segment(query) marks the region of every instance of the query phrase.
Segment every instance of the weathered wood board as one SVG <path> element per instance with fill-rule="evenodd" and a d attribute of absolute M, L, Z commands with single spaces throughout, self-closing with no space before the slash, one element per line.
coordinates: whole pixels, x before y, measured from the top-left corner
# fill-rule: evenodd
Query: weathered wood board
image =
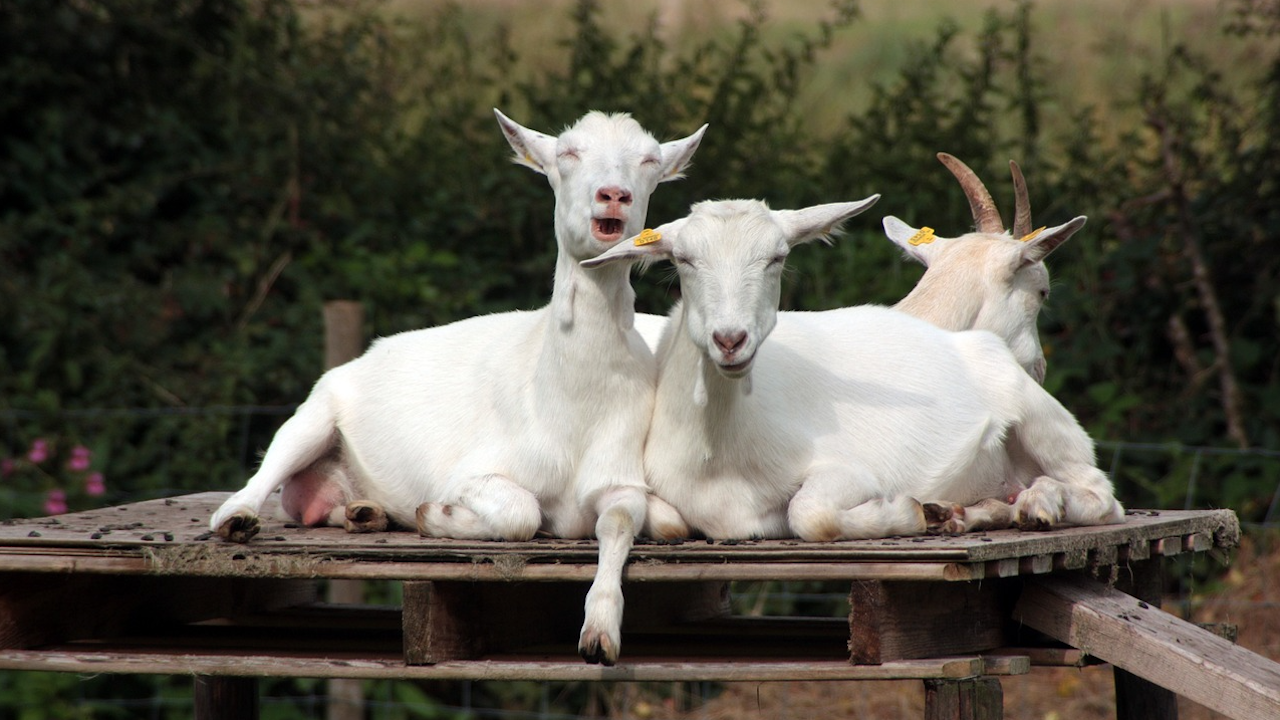
<path fill-rule="evenodd" d="M 630 661 L 611 667 L 584 664 L 580 658 L 559 656 L 530 659 L 491 658 L 480 661 L 452 661 L 432 665 L 406 666 L 398 656 L 319 654 L 283 656 L 152 651 L 137 649 L 122 651 L 72 648 L 0 652 L 0 670 L 40 669 L 49 671 L 141 674 L 179 674 L 254 677 L 295 677 L 444 680 L 684 681 L 881 680 L 946 678 L 957 679 L 981 676 L 1026 674 L 1031 667 L 1025 656 L 973 656 L 904 661 L 872 666 L 855 666 L 841 660 L 823 661 L 708 660 L 690 661 L 676 658 Z"/>
<path fill-rule="evenodd" d="M 1046 577 L 1027 582 L 1013 614 L 1014 619 L 1227 716 L 1241 720 L 1280 717 L 1280 665 L 1167 613 L 1152 605 L 1098 583 L 1079 577 Z"/>

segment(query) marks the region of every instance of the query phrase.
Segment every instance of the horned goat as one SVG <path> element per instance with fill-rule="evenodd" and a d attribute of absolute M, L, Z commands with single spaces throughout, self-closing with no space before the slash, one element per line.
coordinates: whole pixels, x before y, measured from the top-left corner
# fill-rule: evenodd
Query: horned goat
<path fill-rule="evenodd" d="M 878 196 L 856 203 L 822 205 L 798 211 L 773 211 L 759 201 L 703 202 L 694 206 L 689 216 L 618 245 L 583 265 L 594 267 L 671 258 L 680 277 L 682 301 L 673 308 L 658 353 L 658 392 L 643 461 L 650 488 L 670 506 L 648 520 L 676 525 L 682 520 L 706 536 L 722 538 L 798 536 L 814 541 L 919 533 L 927 528 L 919 498 L 969 504 L 1006 494 L 1010 439 L 1015 437 L 1043 473 L 1018 499 L 1017 512 L 1039 525 L 1117 523 L 1124 516 L 1107 477 L 1094 464 L 1093 444 L 1071 414 L 1024 371 L 1001 339 L 986 331 L 950 332 L 888 307 L 862 306 L 822 312 L 778 312 L 782 270 L 792 246 L 825 236 L 874 202 Z"/>
<path fill-rule="evenodd" d="M 385 511 L 396 524 L 414 526 L 429 537 L 526 540 L 540 530 L 564 538 L 599 537 L 598 573 L 588 593 L 579 649 L 586 660 L 613 664 L 620 650 L 621 574 L 634 537 L 643 524 L 646 498 L 641 451 L 654 400 L 655 358 L 632 327 L 634 295 L 625 266 L 586 270 L 578 264 L 643 228 L 649 197 L 659 183 L 677 178 L 696 150 L 706 126 L 685 139 L 660 144 L 631 117 L 591 112 L 557 137 L 530 130 L 494 111 L 518 162 L 546 176 L 555 194 L 555 230 L 558 252 L 551 303 L 540 310 L 488 315 L 380 339 L 361 357 L 322 375 L 309 396 L 273 439 L 256 474 L 213 515 L 210 526 L 224 538 L 245 539 L 256 531 L 258 511 L 270 493 L 281 485 L 284 510 L 307 524 L 344 523 L 353 509 Z"/>
<path fill-rule="evenodd" d="M 1083 215 L 1053 228 L 1033 230 L 1026 183 L 1017 162 L 1009 162 L 1015 188 L 1015 213 L 1012 234 L 1006 231 L 990 192 L 967 165 L 947 153 L 938 153 L 938 158 L 958 180 L 971 207 L 977 231 L 955 238 L 938 237 L 930 227 L 913 228 L 892 215 L 883 219 L 885 234 L 909 256 L 926 266 L 926 271 L 912 291 L 894 307 L 947 330 L 988 329 L 1005 340 L 1022 366 L 1039 382 L 1044 383 L 1045 360 L 1037 329 L 1038 315 L 1050 292 L 1049 275 L 1043 259 L 1065 242 L 1087 222 Z"/>

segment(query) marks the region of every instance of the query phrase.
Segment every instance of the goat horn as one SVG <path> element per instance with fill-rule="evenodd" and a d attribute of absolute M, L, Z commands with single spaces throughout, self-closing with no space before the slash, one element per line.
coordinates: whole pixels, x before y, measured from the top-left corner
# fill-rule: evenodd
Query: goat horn
<path fill-rule="evenodd" d="M 968 200 L 978 231 L 986 233 L 1004 233 L 1004 226 L 994 202 L 989 192 L 971 169 L 960 160 L 949 154 L 939 152 L 937 157 L 952 173 L 957 178 Z"/>
<path fill-rule="evenodd" d="M 1015 194 L 1015 215 L 1012 236 L 1016 239 L 1022 239 L 1032 232 L 1032 219 L 1025 179 L 1017 163 L 1011 159 L 1010 168 L 1013 179 Z"/>

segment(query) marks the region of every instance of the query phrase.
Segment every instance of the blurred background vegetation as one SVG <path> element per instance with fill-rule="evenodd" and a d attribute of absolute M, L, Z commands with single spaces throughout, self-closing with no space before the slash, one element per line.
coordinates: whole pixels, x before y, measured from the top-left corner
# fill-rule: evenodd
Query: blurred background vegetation
<path fill-rule="evenodd" d="M 1038 226 L 1088 214 L 1087 227 L 1049 260 L 1056 284 L 1040 326 L 1050 365 L 1046 384 L 1091 430 L 1128 506 L 1230 506 L 1251 524 L 1269 521 L 1280 480 L 1280 251 L 1280 6 L 1274 0 L 1058 1 L 935 4 L 924 0 L 767 3 L 722 0 L 546 3 L 283 0 L 0 0 L 0 519 L 147 497 L 237 487 L 273 432 L 320 374 L 322 302 L 339 298 L 363 301 L 369 338 L 488 312 L 540 306 L 549 297 L 554 253 L 550 192 L 542 178 L 512 165 L 490 108 L 552 133 L 591 109 L 630 112 L 661 140 L 683 136 L 705 122 L 711 126 L 686 180 L 660 187 L 651 204 L 650 224 L 675 218 L 700 198 L 760 197 L 780 208 L 884 194 L 875 211 L 833 246 L 796 253 L 783 304 L 799 310 L 898 300 L 921 274 L 882 235 L 877 218 L 889 214 L 957 236 L 972 226 L 966 201 L 933 155 L 943 149 L 973 165 L 1009 214 L 1013 197 L 1007 162 L 1016 158 L 1027 175 Z M 672 289 L 666 272 L 637 277 L 638 309 L 664 313 Z"/>

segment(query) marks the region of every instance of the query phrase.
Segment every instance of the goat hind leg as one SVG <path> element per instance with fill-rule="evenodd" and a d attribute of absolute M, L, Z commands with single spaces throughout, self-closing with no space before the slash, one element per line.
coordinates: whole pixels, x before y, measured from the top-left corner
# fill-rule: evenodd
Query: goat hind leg
<path fill-rule="evenodd" d="M 246 542 L 259 531 L 259 510 L 273 492 L 287 482 L 290 477 L 306 469 L 332 449 L 335 430 L 335 418 L 330 406 L 330 400 L 322 378 L 311 395 L 281 427 L 271 442 L 258 470 L 246 483 L 245 487 L 228 498 L 211 517 L 210 528 L 222 538 L 235 542 Z"/>
<path fill-rule="evenodd" d="M 879 482 L 869 470 L 846 465 L 832 465 L 810 468 L 800 489 L 791 500 L 787 512 L 788 523 L 792 531 L 807 541 L 829 541 L 920 534 L 926 531 L 926 518 L 921 502 L 908 496 L 884 497 Z"/>
<path fill-rule="evenodd" d="M 538 500 L 531 492 L 497 473 L 463 478 L 455 483 L 458 491 L 448 494 L 440 500 L 421 504 L 416 511 L 417 529 L 423 537 L 520 541 L 531 539 L 542 525 L 541 508 Z"/>
<path fill-rule="evenodd" d="M 1014 526 L 1014 507 L 1000 499 L 987 498 L 967 507 L 956 503 L 946 502 L 924 503 L 923 507 L 929 530 L 940 534 L 960 534 L 977 531 L 1008 528 Z"/>

